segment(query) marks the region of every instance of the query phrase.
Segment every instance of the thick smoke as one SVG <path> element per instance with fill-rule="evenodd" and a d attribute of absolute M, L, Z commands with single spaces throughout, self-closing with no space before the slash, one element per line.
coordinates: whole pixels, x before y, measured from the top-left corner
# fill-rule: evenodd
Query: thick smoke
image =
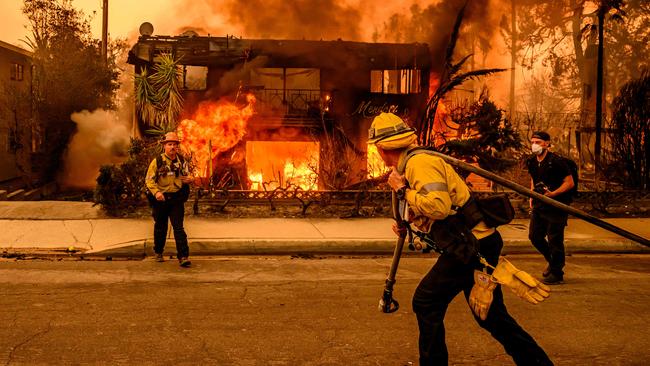
<path fill-rule="evenodd" d="M 403 42 L 422 42 L 428 44 L 432 55 L 433 69 L 438 71 L 443 65 L 444 57 L 457 16 L 461 9 L 466 4 L 461 31 L 461 40 L 456 48 L 456 52 L 465 54 L 473 52 L 465 44 L 470 32 L 478 43 L 481 50 L 485 52 L 489 51 L 491 41 L 496 33 L 497 16 L 491 12 L 495 1 L 487 0 L 454 0 L 452 1 L 441 1 L 425 6 L 414 4 L 409 7 L 407 12 L 398 12 L 394 13 L 384 20 L 373 36 L 375 41 Z"/>
<path fill-rule="evenodd" d="M 248 34 L 263 38 L 286 38 L 316 40 L 320 39 L 329 40 L 340 38 L 351 40 L 361 40 L 359 26 L 362 19 L 361 9 L 345 5 L 342 1 L 332 0 L 307 0 L 297 1 L 275 0 L 258 0 L 238 1 L 226 1 L 224 7 L 214 8 L 214 10 L 228 11 L 230 22 L 240 25 Z"/>
<path fill-rule="evenodd" d="M 431 50 L 434 71 L 441 68 L 445 52 L 456 17 L 460 9 L 467 4 L 460 38 L 468 39 L 470 32 L 480 49 L 473 50 L 466 46 L 469 42 L 459 42 L 456 53 L 464 55 L 473 51 L 487 53 L 498 34 L 499 21 L 505 7 L 501 0 L 419 0 L 378 2 L 374 0 L 307 0 L 297 1 L 275 0 L 251 0 L 247 1 L 227 0 L 194 0 L 181 2 L 178 6 L 183 8 L 184 18 L 192 19 L 192 24 L 178 24 L 176 34 L 188 29 L 196 29 L 201 36 L 207 33 L 214 35 L 234 34 L 249 38 L 281 39 L 334 40 L 338 39 L 367 42 L 427 43 Z M 192 15 L 192 9 L 209 10 L 223 19 L 218 28 L 206 22 L 204 13 Z"/>
<path fill-rule="evenodd" d="M 95 186 L 100 166 L 106 164 L 113 164 L 121 162 L 126 158 L 130 137 L 129 124 L 120 119 L 116 112 L 98 109 L 92 112 L 86 110 L 72 114 L 71 119 L 77 124 L 77 131 L 70 142 L 65 156 L 64 169 L 59 178 L 59 182 L 63 187 L 84 188 L 91 188 Z"/>

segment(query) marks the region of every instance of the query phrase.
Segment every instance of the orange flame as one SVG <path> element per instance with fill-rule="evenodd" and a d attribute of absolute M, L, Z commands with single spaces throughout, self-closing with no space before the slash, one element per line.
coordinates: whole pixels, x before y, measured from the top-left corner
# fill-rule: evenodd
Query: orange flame
<path fill-rule="evenodd" d="M 178 127 L 179 134 L 183 140 L 184 147 L 190 151 L 195 159 L 199 175 L 207 177 L 214 166 L 208 166 L 208 162 L 221 152 L 227 151 L 239 143 L 246 133 L 248 121 L 254 112 L 253 107 L 256 101 L 253 94 L 246 95 L 247 105 L 241 109 L 234 104 L 224 99 L 215 102 L 205 101 L 200 103 L 197 110 L 192 119 L 186 119 L 181 122 Z"/>
<path fill-rule="evenodd" d="M 247 172 L 251 190 L 272 190 L 279 188 L 299 187 L 304 190 L 318 190 L 318 176 L 319 142 L 283 141 L 247 141 L 246 148 Z"/>
<path fill-rule="evenodd" d="M 372 144 L 368 144 L 367 157 L 367 177 L 371 179 L 376 178 L 390 171 L 390 168 L 386 166 L 383 160 L 379 154 L 376 145 Z"/>

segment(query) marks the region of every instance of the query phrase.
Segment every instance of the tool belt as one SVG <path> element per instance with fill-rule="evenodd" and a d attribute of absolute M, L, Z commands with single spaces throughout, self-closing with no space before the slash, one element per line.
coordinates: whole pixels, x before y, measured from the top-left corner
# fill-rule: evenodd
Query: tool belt
<path fill-rule="evenodd" d="M 466 264 L 479 253 L 479 244 L 478 239 L 472 234 L 472 228 L 478 224 L 484 218 L 475 199 L 472 196 L 462 207 L 455 208 L 456 214 L 447 216 L 445 219 L 434 221 L 428 234 L 437 247 L 442 251 L 453 255 Z"/>
<path fill-rule="evenodd" d="M 164 197 L 165 197 L 165 201 L 158 201 L 152 193 L 148 190 L 146 191 L 146 195 L 150 206 L 152 207 L 156 204 L 163 202 L 185 202 L 189 199 L 190 189 L 189 184 L 183 184 L 180 190 L 176 192 L 168 193 L 163 193 Z"/>

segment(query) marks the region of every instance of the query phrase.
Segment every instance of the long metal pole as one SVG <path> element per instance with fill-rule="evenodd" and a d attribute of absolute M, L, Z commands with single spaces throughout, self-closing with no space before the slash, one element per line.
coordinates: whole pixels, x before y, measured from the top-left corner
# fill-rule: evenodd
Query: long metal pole
<path fill-rule="evenodd" d="M 102 22 L 102 48 L 101 50 L 102 54 L 102 59 L 105 64 L 107 64 L 107 53 L 108 31 L 108 0 L 103 0 L 102 15 L 103 13 Z"/>
<path fill-rule="evenodd" d="M 509 112 L 511 121 L 515 116 L 516 107 L 515 100 L 515 81 L 516 71 L 517 49 L 517 42 L 516 15 L 516 5 L 515 0 L 511 0 L 511 65 L 510 81 Z"/>
<path fill-rule="evenodd" d="M 596 104 L 595 111 L 595 155 L 595 177 L 597 184 L 597 188 L 600 180 L 600 175 L 602 171 L 602 161 L 601 157 L 602 143 L 602 130 L 603 108 L 603 99 L 604 55 L 604 30 L 605 14 L 606 10 L 602 0 L 597 12 L 598 16 L 598 31 L 597 66 Z"/>
<path fill-rule="evenodd" d="M 382 297 L 379 302 L 379 310 L 385 313 L 391 313 L 397 311 L 399 308 L 399 303 L 392 297 L 393 287 L 396 281 L 396 273 L 398 268 L 406 237 L 406 231 L 405 231 L 399 235 L 394 251 L 390 269 L 385 284 L 385 288 Z M 396 194 L 393 190 L 392 195 L 391 203 L 393 214 L 393 216 L 399 227 L 402 223 L 402 219 L 399 207 L 399 203 Z"/>
<path fill-rule="evenodd" d="M 604 221 L 583 211 L 562 203 L 540 194 L 488 171 L 472 165 L 447 155 L 433 151 L 428 152 L 441 158 L 451 165 L 476 174 L 485 178 L 491 180 L 524 196 L 536 199 L 546 204 L 561 210 L 611 232 L 615 233 L 629 239 L 639 243 L 650 248 L 650 240 L 647 239 Z"/>

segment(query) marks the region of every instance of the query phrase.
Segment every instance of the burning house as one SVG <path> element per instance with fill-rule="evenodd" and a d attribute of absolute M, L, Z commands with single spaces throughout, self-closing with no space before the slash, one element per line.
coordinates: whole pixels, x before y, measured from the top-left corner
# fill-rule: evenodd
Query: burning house
<path fill-rule="evenodd" d="M 178 128 L 183 137 L 183 144 L 195 158 L 201 176 L 212 176 L 215 183 L 235 188 L 256 190 L 291 186 L 306 189 L 340 189 L 377 174 L 380 169 L 366 143 L 368 129 L 374 116 L 382 112 L 393 112 L 413 123 L 425 105 L 429 90 L 430 56 L 428 45 L 415 43 L 408 44 L 366 43 L 342 41 L 281 40 L 199 36 L 192 32 L 179 36 L 152 36 L 150 31 L 144 33 L 130 51 L 128 61 L 135 66 L 136 75 L 151 69 L 162 54 L 172 55 L 182 70 L 181 91 L 183 106 Z M 140 129 L 148 128 L 140 117 Z"/>

